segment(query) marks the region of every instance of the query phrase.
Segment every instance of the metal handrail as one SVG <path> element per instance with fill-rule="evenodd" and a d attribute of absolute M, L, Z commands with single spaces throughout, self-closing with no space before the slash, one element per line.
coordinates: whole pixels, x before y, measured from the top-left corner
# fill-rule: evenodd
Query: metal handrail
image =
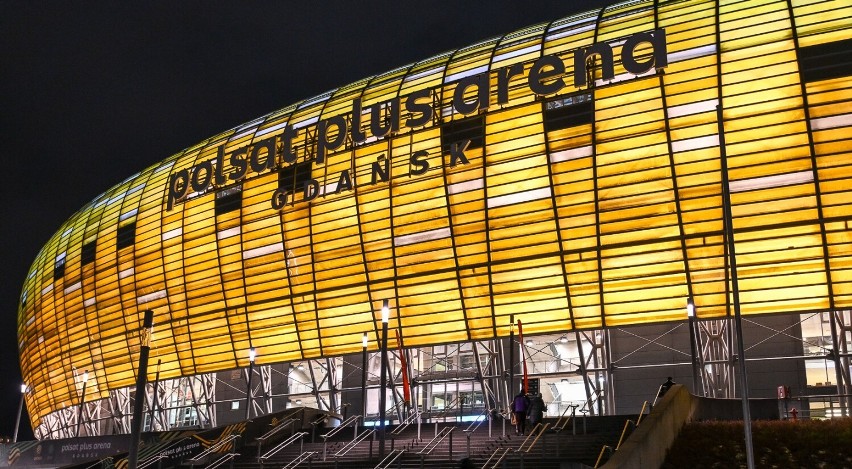
<path fill-rule="evenodd" d="M 336 457 L 340 457 L 344 456 L 361 442 L 375 433 L 375 429 L 369 429 L 356 436 L 353 440 L 349 442 L 341 448 L 338 452 L 333 455 Z"/>
<path fill-rule="evenodd" d="M 600 467 L 601 459 L 603 458 L 604 452 L 609 449 L 611 454 L 612 452 L 612 447 L 608 445 L 603 445 L 600 452 L 595 464 L 593 468 L 596 469 Z"/>
<path fill-rule="evenodd" d="M 327 454 L 328 439 L 334 436 L 338 433 L 347 428 L 350 423 L 354 423 L 353 429 L 354 433 L 354 438 L 358 438 L 358 420 L 362 417 L 359 415 L 353 415 L 347 419 L 338 426 L 334 428 L 325 434 L 319 436 L 323 439 L 323 453 L 322 458 L 324 462 L 326 460 Z"/>
<path fill-rule="evenodd" d="M 313 458 L 317 453 L 316 451 L 308 451 L 302 453 L 295 458 L 290 462 L 285 465 L 282 469 L 292 469 L 296 467 L 306 460 Z"/>
<path fill-rule="evenodd" d="M 503 460 L 506 456 L 512 449 L 508 447 L 502 448 L 498 447 L 495 450 L 485 463 L 483 464 L 482 469 L 495 469 L 500 466 Z M 498 458 L 493 464 L 489 466 L 493 458 L 500 453 Z"/>
<path fill-rule="evenodd" d="M 232 462 L 235 457 L 240 455 L 237 453 L 232 452 L 224 455 L 214 462 L 206 467 L 206 469 L 214 469 L 229 461 Z"/>
<path fill-rule="evenodd" d="M 257 460 L 262 464 L 267 460 L 285 448 L 297 441 L 303 440 L 304 436 L 308 434 L 308 432 L 297 432 L 262 455 L 258 455 Z"/>
<path fill-rule="evenodd" d="M 414 423 L 419 421 L 422 413 L 418 411 L 410 415 L 405 419 L 398 425 L 388 434 L 395 436 L 400 434 L 409 426 Z"/>
<path fill-rule="evenodd" d="M 112 462 L 113 457 L 108 457 L 99 460 L 84 468 L 85 469 L 91 469 L 97 467 L 112 467 L 112 465 L 108 466 L 104 466 L 104 463 L 108 461 Z"/>
<path fill-rule="evenodd" d="M 290 418 L 281 421 L 275 426 L 271 429 L 262 435 L 254 439 L 257 443 L 258 450 L 257 452 L 259 460 L 262 453 L 262 448 L 264 444 L 268 440 L 280 432 L 287 427 L 293 425 L 293 431 L 295 431 L 295 419 Z"/>
<path fill-rule="evenodd" d="M 395 449 L 388 454 L 374 469 L 389 469 L 391 465 L 399 460 L 401 456 L 405 453 L 405 449 Z"/>
<path fill-rule="evenodd" d="M 536 444 L 539 439 L 546 431 L 550 424 L 538 423 L 532 430 L 515 452 L 522 453 L 528 453 Z M 527 444 L 532 437 L 532 441 L 527 446 Z"/>
<path fill-rule="evenodd" d="M 255 439 L 258 440 L 265 441 L 270 438 L 289 425 L 293 425 L 297 420 L 290 418 L 281 421 L 274 427 L 268 431 L 264 434 Z"/>
<path fill-rule="evenodd" d="M 653 408 L 656 404 L 656 403 L 660 396 L 660 394 L 664 385 L 660 385 L 654 398 L 653 403 L 652 401 L 651 408 Z"/>
<path fill-rule="evenodd" d="M 467 450 L 467 454 L 470 455 L 471 453 L 471 438 L 473 433 L 480 427 L 483 422 L 488 421 L 489 423 L 489 437 L 491 437 L 491 428 L 492 412 L 496 412 L 496 410 L 487 408 L 483 410 L 467 428 L 463 429 L 466 435 Z M 484 417 L 486 418 L 479 418 Z"/>
<path fill-rule="evenodd" d="M 241 437 L 237 434 L 232 434 L 227 437 L 212 445 L 197 455 L 187 460 L 192 468 L 196 464 L 201 460 L 205 458 L 211 454 L 219 451 L 223 447 L 227 444 L 232 443 Z"/>
<path fill-rule="evenodd" d="M 324 421 L 329 416 L 326 414 L 319 414 L 317 418 L 310 422 L 310 425 L 318 425 Z"/>
<path fill-rule="evenodd" d="M 452 401 L 439 412 L 434 414 L 430 409 L 430 417 L 434 420 L 438 418 L 441 418 L 445 420 L 450 411 L 458 408 L 458 405 L 461 400 L 462 399 L 458 397 Z"/>
<path fill-rule="evenodd" d="M 463 429 L 464 432 L 469 433 L 475 432 L 483 422 L 487 421 L 490 417 L 491 413 L 493 409 L 482 408 L 484 409 L 476 417 L 476 418 L 467 428 Z M 478 417 L 486 417 L 482 419 Z"/>
<path fill-rule="evenodd" d="M 615 451 L 617 451 L 620 447 L 623 442 L 629 426 L 632 424 L 635 426 L 635 422 L 629 419 L 625 422 L 625 423 L 620 437 L 616 446 Z"/>
<path fill-rule="evenodd" d="M 335 435 L 353 423 L 357 426 L 357 420 L 361 419 L 361 415 L 353 415 L 347 419 L 338 426 L 334 428 L 328 432 L 319 436 L 326 440 Z"/>
<path fill-rule="evenodd" d="M 596 393 L 593 399 L 588 400 L 584 401 L 584 405 L 583 406 L 580 410 L 581 413 L 590 413 L 591 411 L 591 407 L 600 400 L 601 395 Z"/>
<path fill-rule="evenodd" d="M 649 404 L 647 400 L 643 402 L 643 405 L 640 411 L 639 417 L 638 417 L 635 425 L 636 425 L 637 428 L 640 424 L 645 414 L 645 411 Z"/>
<path fill-rule="evenodd" d="M 439 444 L 443 442 L 443 440 L 452 435 L 452 433 L 455 429 L 455 427 L 446 427 L 428 443 L 421 450 L 418 454 L 423 455 L 429 455 Z"/>
<path fill-rule="evenodd" d="M 151 455 L 144 458 L 145 459 L 140 459 L 137 465 L 137 469 L 144 469 L 150 466 L 155 462 L 159 462 L 163 459 L 167 459 L 168 457 L 165 453 L 173 447 L 183 443 L 186 439 L 179 438 L 169 442 L 156 444 L 149 447 L 145 452 Z"/>
<path fill-rule="evenodd" d="M 145 469 L 150 466 L 163 460 L 169 458 L 164 453 L 164 451 L 162 451 L 142 461 L 137 464 L 137 469 Z"/>
<path fill-rule="evenodd" d="M 554 424 L 552 429 L 557 433 L 562 431 L 566 427 L 569 422 L 576 424 L 576 409 L 580 406 L 576 404 L 571 405 L 569 404 Z M 569 410 L 571 410 L 571 415 L 565 417 Z M 565 420 L 563 423 L 563 418 Z M 574 432 L 576 435 L 576 430 Z"/>

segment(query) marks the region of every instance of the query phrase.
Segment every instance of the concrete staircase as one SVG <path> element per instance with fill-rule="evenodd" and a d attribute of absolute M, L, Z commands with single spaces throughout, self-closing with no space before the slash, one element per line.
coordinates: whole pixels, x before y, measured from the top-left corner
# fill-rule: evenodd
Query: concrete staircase
<path fill-rule="evenodd" d="M 384 465 L 389 469 L 442 469 L 459 468 L 463 459 L 468 458 L 473 468 L 481 468 L 496 453 L 505 455 L 499 465 L 495 465 L 496 457 L 491 459 L 490 466 L 508 469 L 554 469 L 579 468 L 593 466 L 603 445 L 613 445 L 617 442 L 627 416 L 590 417 L 578 419 L 576 427 L 577 434 L 573 434 L 571 423 L 562 432 L 555 432 L 548 428 L 533 445 L 533 438 L 515 435 L 511 425 L 505 424 L 505 434 L 501 420 L 494 421 L 490 429 L 487 421 L 474 429 L 467 424 L 446 423 L 411 425 L 395 433 L 393 426 L 386 428 L 385 455 L 391 454 L 397 459 Z M 345 428 L 325 439 L 317 435 L 312 443 L 309 434 L 260 463 L 256 449 L 251 442 L 245 442 L 231 466 L 238 469 L 299 468 L 320 469 L 365 469 L 378 467 L 383 460 L 379 456 L 379 438 L 371 427 L 358 427 L 357 431 L 353 428 Z M 432 442 L 436 434 L 446 435 L 439 443 Z M 525 452 L 517 452 L 526 439 Z M 544 423 L 552 426 L 555 420 L 545 419 Z M 275 446 L 267 441 L 264 451 Z M 360 440 L 353 443 L 355 434 L 360 435 Z M 290 436 L 282 434 L 282 440 Z"/>

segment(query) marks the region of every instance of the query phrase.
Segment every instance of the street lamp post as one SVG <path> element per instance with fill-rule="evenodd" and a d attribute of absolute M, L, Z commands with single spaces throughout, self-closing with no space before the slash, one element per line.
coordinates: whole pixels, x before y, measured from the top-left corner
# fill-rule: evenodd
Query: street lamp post
<path fill-rule="evenodd" d="M 141 340 L 139 366 L 137 374 L 135 395 L 131 425 L 131 436 L 130 447 L 128 453 L 128 465 L 129 469 L 137 469 L 139 442 L 142 426 L 143 409 L 149 353 L 150 347 L 150 342 L 153 332 L 153 310 L 144 310 L 143 327 L 141 334 Z"/>
<path fill-rule="evenodd" d="M 379 460 L 383 459 L 385 454 L 385 430 L 387 373 L 386 365 L 387 359 L 387 348 L 389 313 L 389 302 L 386 298 L 383 302 L 382 313 L 382 333 L 380 387 L 379 402 L 379 415 L 380 419 L 379 426 Z"/>
<path fill-rule="evenodd" d="M 245 419 L 247 420 L 250 418 L 251 404 L 252 390 L 251 386 L 253 370 L 254 363 L 256 355 L 256 351 L 254 347 L 249 348 L 249 362 L 247 382 L 246 409 L 246 415 Z"/>
<path fill-rule="evenodd" d="M 25 396 L 28 390 L 28 386 L 25 384 L 21 384 L 21 397 L 19 405 L 15 427 L 13 438 L 12 442 L 16 444 L 19 431 L 20 421 L 21 420 L 24 401 Z"/>
<path fill-rule="evenodd" d="M 745 352 L 744 348 L 737 266 L 736 245 L 734 238 L 732 207 L 725 139 L 724 116 L 722 107 L 720 103 L 716 108 L 717 112 L 717 125 L 718 129 L 721 167 L 722 201 L 725 241 L 727 247 L 728 267 L 730 271 L 731 292 L 734 304 L 734 325 L 737 337 L 737 356 L 741 388 L 741 397 L 743 409 L 744 437 L 745 442 L 747 469 L 755 469 L 752 429 L 749 402 L 749 391 Z"/>
<path fill-rule="evenodd" d="M 514 362 L 515 339 L 514 341 L 514 315 L 510 315 L 510 324 L 509 347 L 509 353 L 508 376 L 509 381 L 508 388 L 508 397 L 510 404 L 515 395 L 514 370 L 515 367 Z M 509 410 L 511 412 L 511 404 Z"/>
<path fill-rule="evenodd" d="M 696 328 L 695 309 L 695 305 L 692 297 L 687 298 L 687 310 L 688 324 L 690 332 L 690 343 L 692 359 L 693 389 L 693 393 L 697 395 L 703 395 L 703 392 L 699 393 L 699 379 L 700 369 L 698 365 Z"/>
<path fill-rule="evenodd" d="M 158 359 L 156 369 L 155 380 L 153 384 L 153 391 L 152 396 L 151 405 L 149 409 L 149 418 L 151 427 L 151 431 L 156 431 L 155 424 L 155 412 L 158 401 L 158 389 L 160 374 L 161 359 Z"/>
<path fill-rule="evenodd" d="M 366 420 L 367 412 L 367 404 L 366 387 L 367 377 L 368 355 L 367 349 L 368 345 L 368 338 L 367 333 L 364 333 L 362 337 L 362 383 L 361 390 L 362 412 L 362 418 Z"/>
<path fill-rule="evenodd" d="M 76 428 L 76 432 L 75 436 L 80 437 L 80 425 L 83 418 L 85 401 L 86 390 L 88 378 L 88 371 L 84 371 L 82 376 L 83 384 L 79 410 L 78 411 L 78 416 Z"/>

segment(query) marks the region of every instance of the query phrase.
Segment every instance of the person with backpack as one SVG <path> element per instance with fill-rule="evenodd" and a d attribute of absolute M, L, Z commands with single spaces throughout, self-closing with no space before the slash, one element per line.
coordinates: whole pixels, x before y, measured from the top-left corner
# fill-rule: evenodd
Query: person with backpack
<path fill-rule="evenodd" d="M 528 412 L 531 425 L 534 427 L 538 424 L 542 422 L 544 413 L 546 406 L 542 398 L 541 393 L 534 393 L 530 400 L 530 404 L 528 408 Z"/>
<path fill-rule="evenodd" d="M 512 413 L 513 411 L 512 419 L 515 426 L 517 435 L 524 435 L 525 431 L 525 424 L 530 402 L 528 398 L 524 393 L 522 389 L 514 398 L 512 405 Z"/>

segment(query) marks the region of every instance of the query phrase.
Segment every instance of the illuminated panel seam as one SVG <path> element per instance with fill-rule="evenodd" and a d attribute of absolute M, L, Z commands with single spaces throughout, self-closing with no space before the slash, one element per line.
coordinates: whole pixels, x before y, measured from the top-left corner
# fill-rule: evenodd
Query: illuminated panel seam
<path fill-rule="evenodd" d="M 282 251 L 283 249 L 282 245 L 279 242 L 278 244 L 274 244 L 260 247 L 243 251 L 243 259 L 250 259 L 262 256 L 273 253 Z"/>
<path fill-rule="evenodd" d="M 718 98 L 704 101 L 675 106 L 668 108 L 667 112 L 670 119 L 680 117 L 691 115 L 704 112 L 715 111 L 718 104 Z"/>
<path fill-rule="evenodd" d="M 589 157 L 593 155 L 593 148 L 590 144 L 582 147 L 572 148 L 555 152 L 550 155 L 550 162 L 553 163 L 563 162 L 580 158 Z"/>
<path fill-rule="evenodd" d="M 733 181 L 729 183 L 730 192 L 734 193 L 737 192 L 786 186 L 813 182 L 813 172 L 809 170 L 799 171 L 801 172 L 761 177 L 743 180 Z"/>
<path fill-rule="evenodd" d="M 710 136 L 697 137 L 689 139 L 674 141 L 670 144 L 673 152 L 682 152 L 692 150 L 714 147 L 719 146 L 719 139 L 718 135 L 708 135 Z"/>
<path fill-rule="evenodd" d="M 811 119 L 811 126 L 813 130 L 821 130 L 841 127 L 852 126 L 852 114 L 844 114 L 828 117 Z"/>
<path fill-rule="evenodd" d="M 487 201 L 488 208 L 493 208 L 520 203 L 543 199 L 551 197 L 551 190 L 548 186 L 543 188 L 535 189 L 526 191 L 508 194 L 490 198 Z"/>
<path fill-rule="evenodd" d="M 484 187 L 484 183 L 483 179 L 480 178 L 448 185 L 447 188 L 447 192 L 450 194 L 457 194 L 462 193 L 473 190 L 481 189 Z"/>
<path fill-rule="evenodd" d="M 449 228 L 439 228 L 439 229 L 399 236 L 394 238 L 394 244 L 397 246 L 404 246 L 418 243 L 428 241 L 446 238 L 450 237 L 451 234 Z"/>
<path fill-rule="evenodd" d="M 137 304 L 141 305 L 158 299 L 165 298 L 167 294 L 166 290 L 161 290 L 159 291 L 153 292 L 149 294 L 144 295 L 137 298 Z"/>

